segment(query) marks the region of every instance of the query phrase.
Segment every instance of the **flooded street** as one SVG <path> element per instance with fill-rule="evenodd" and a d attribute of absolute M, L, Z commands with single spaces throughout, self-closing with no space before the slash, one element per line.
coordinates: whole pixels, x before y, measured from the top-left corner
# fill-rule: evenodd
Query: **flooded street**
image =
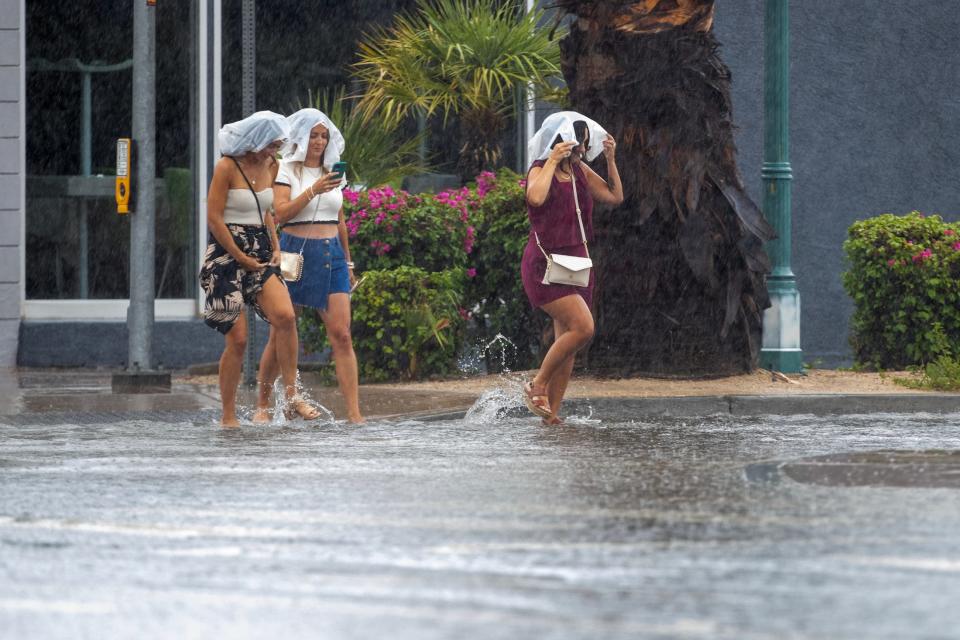
<path fill-rule="evenodd" d="M 207 411 L 180 421 L 0 425 L 0 627 L 8 638 L 261 638 L 269 636 L 335 638 L 954 638 L 960 619 L 960 491 L 960 459 L 960 415 L 898 414 L 835 417 L 705 418 L 630 420 L 630 405 L 611 402 L 591 408 L 581 403 L 566 428 L 546 427 L 515 412 L 471 421 L 380 421 L 361 426 L 298 424 L 220 431 Z"/>

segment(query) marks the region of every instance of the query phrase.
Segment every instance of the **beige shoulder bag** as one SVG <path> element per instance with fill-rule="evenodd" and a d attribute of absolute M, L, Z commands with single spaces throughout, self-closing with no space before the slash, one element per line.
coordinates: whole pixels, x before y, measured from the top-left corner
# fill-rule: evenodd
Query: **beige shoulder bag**
<path fill-rule="evenodd" d="M 546 259 L 546 268 L 542 284 L 560 284 L 584 287 L 589 285 L 592 262 L 590 258 L 579 203 L 575 178 L 571 167 L 571 184 L 580 231 L 587 257 L 583 257 L 552 253 L 547 255 L 541 244 L 538 235 L 534 231 L 537 244 Z"/>

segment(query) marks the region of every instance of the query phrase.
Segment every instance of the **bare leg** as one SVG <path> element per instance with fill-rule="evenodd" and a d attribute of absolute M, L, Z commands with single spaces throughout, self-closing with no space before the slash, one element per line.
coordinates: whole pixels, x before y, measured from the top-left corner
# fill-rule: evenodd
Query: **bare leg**
<path fill-rule="evenodd" d="M 222 426 L 231 428 L 239 426 L 236 414 L 236 397 L 237 389 L 240 379 L 243 359 L 247 338 L 247 327 L 245 314 L 241 313 L 235 324 L 225 336 L 225 347 L 219 363 L 219 382 L 222 405 Z"/>
<path fill-rule="evenodd" d="M 572 374 L 575 361 L 575 354 L 569 356 L 557 369 L 551 380 L 547 385 L 547 393 L 552 413 L 551 418 L 545 419 L 548 424 L 559 424 L 559 409 L 562 403 L 569 380 Z M 553 321 L 555 336 L 555 340 L 568 331 L 567 327 L 559 320 L 555 319 Z"/>
<path fill-rule="evenodd" d="M 273 350 L 278 364 L 285 388 L 285 395 L 289 399 L 296 395 L 296 386 L 298 347 L 298 338 L 296 328 L 296 316 L 286 288 L 277 277 L 269 277 L 258 295 L 258 302 L 271 326 L 271 339 L 275 345 Z"/>
<path fill-rule="evenodd" d="M 364 420 L 359 407 L 358 376 L 358 368 L 357 359 L 353 348 L 350 327 L 351 315 L 349 294 L 337 293 L 328 296 L 328 309 L 319 313 L 325 325 L 327 335 L 331 345 L 339 387 L 345 399 L 348 422 L 361 424 Z"/>
<path fill-rule="evenodd" d="M 547 304 L 542 307 L 555 322 L 555 339 L 532 382 L 534 393 L 541 390 L 546 390 L 553 418 L 557 415 L 553 402 L 556 401 L 558 407 L 562 400 L 571 374 L 576 353 L 592 339 L 594 332 L 594 322 L 589 309 L 581 296 L 573 294 Z"/>
<path fill-rule="evenodd" d="M 276 354 L 276 332 L 271 324 L 268 341 L 261 358 L 258 373 L 258 393 L 257 406 L 253 416 L 253 423 L 265 423 L 269 421 L 269 412 L 273 387 L 274 382 L 280 373 L 278 360 Z"/>

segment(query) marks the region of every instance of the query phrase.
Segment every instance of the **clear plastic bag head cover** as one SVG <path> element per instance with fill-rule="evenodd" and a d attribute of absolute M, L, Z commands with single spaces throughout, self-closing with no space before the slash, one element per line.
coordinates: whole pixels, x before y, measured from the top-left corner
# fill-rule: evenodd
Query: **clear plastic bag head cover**
<path fill-rule="evenodd" d="M 323 165 L 325 169 L 330 170 L 333 164 L 340 160 L 342 154 L 345 149 L 345 140 L 341 132 L 323 112 L 313 108 L 304 108 L 287 117 L 287 121 L 290 128 L 290 136 L 282 151 L 284 160 L 294 162 L 303 162 L 306 156 L 311 130 L 318 125 L 322 125 L 328 130 L 329 140 L 323 156 Z"/>
<path fill-rule="evenodd" d="M 594 160 L 603 150 L 602 142 L 606 139 L 608 133 L 595 121 L 577 112 L 569 111 L 563 111 L 552 114 L 545 119 L 540 128 L 528 142 L 528 157 L 530 164 L 537 160 L 545 160 L 549 155 L 554 140 L 558 134 L 564 142 L 577 140 L 573 124 L 578 121 L 582 121 L 586 123 L 590 138 L 590 146 L 583 157 L 589 162 Z"/>
<path fill-rule="evenodd" d="M 289 128 L 285 116 L 269 111 L 259 111 L 242 120 L 224 125 L 219 131 L 218 140 L 220 151 L 225 156 L 238 156 L 248 152 L 257 152 L 262 150 L 273 142 L 279 140 L 286 140 L 289 136 Z"/>

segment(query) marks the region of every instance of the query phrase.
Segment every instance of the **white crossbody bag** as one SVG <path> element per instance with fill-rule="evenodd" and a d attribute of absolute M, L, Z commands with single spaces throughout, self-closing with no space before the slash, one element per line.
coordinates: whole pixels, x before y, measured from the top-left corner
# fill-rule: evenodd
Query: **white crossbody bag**
<path fill-rule="evenodd" d="M 589 255 L 577 192 L 575 178 L 571 169 L 571 184 L 580 231 L 587 257 L 583 257 L 552 253 L 547 255 L 541 244 L 538 235 L 534 231 L 537 244 L 546 259 L 546 268 L 543 279 L 541 284 L 559 284 L 585 287 L 589 285 L 591 269 L 593 265 Z"/>

